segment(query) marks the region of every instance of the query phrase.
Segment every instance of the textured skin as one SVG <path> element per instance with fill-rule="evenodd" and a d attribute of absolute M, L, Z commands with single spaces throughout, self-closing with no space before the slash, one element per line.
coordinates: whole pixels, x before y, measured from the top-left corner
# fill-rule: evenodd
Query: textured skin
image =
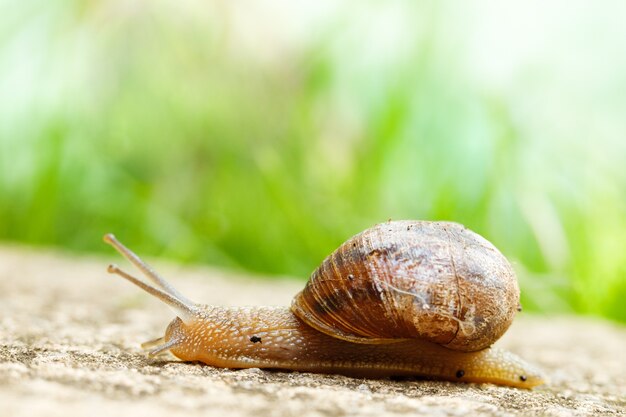
<path fill-rule="evenodd" d="M 447 222 L 405 221 L 390 221 L 368 229 L 350 239 L 324 260 L 318 269 L 314 271 L 304 290 L 293 299 L 292 310 L 296 315 L 311 326 L 327 334 L 357 343 L 388 343 L 390 339 L 425 339 L 456 350 L 475 351 L 488 347 L 508 329 L 519 306 L 519 290 L 513 270 L 503 255 L 488 241 L 460 224 Z"/>
<path fill-rule="evenodd" d="M 515 355 L 495 348 L 490 348 L 477 352 L 461 352 L 448 349 L 435 344 L 418 340 L 408 340 L 387 344 L 357 344 L 328 336 L 309 327 L 286 308 L 266 307 L 240 308 L 227 308 L 207 306 L 196 306 L 198 318 L 189 325 L 176 318 L 167 329 L 164 342 L 174 341 L 176 345 L 170 349 L 174 355 L 185 361 L 198 361 L 218 367 L 241 368 L 260 367 L 326 373 L 337 373 L 353 376 L 378 377 L 407 375 L 466 382 L 487 382 L 525 388 L 530 388 L 543 382 L 538 372 Z"/>

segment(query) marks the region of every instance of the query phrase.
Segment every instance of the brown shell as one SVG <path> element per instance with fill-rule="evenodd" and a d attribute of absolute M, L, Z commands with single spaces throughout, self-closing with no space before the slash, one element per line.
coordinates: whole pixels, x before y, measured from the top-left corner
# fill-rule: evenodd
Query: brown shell
<path fill-rule="evenodd" d="M 519 290 L 515 274 L 506 258 L 488 241 L 460 224 L 447 222 L 409 221 L 391 221 L 370 228 L 351 238 L 325 259 L 319 268 L 315 270 L 305 288 L 295 298 L 292 304 L 292 311 L 309 325 L 331 336 L 359 343 L 388 343 L 392 339 L 423 338 L 456 350 L 471 351 L 483 349 L 498 339 L 510 325 L 519 306 Z"/>

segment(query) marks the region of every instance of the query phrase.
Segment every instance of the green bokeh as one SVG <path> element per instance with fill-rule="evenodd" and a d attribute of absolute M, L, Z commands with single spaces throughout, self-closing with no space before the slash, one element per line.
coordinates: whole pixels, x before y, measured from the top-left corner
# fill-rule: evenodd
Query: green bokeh
<path fill-rule="evenodd" d="M 450 3 L 350 3 L 325 10 L 299 42 L 277 28 L 288 22 L 289 13 L 261 15 L 242 24 L 237 18 L 247 13 L 225 4 L 146 2 L 27 2 L 0 5 L 0 239 L 88 252 L 108 251 L 100 237 L 110 231 L 140 253 L 187 262 L 199 262 L 266 273 L 306 277 L 323 258 L 351 235 L 386 219 L 457 220 L 488 238 L 512 260 L 519 273 L 525 307 L 529 310 L 590 313 L 626 321 L 626 123 L 626 63 L 614 37 L 626 37 L 626 30 L 612 32 L 624 7 L 609 22 L 580 10 L 582 36 L 545 45 L 546 59 L 537 58 L 513 81 L 488 84 L 465 64 L 482 61 L 465 40 L 464 14 Z M 587 32 L 597 33 L 603 48 L 582 41 Z M 483 16 L 476 5 L 468 16 Z M 555 62 L 572 66 L 558 71 Z M 307 15 L 293 12 L 292 20 Z"/>

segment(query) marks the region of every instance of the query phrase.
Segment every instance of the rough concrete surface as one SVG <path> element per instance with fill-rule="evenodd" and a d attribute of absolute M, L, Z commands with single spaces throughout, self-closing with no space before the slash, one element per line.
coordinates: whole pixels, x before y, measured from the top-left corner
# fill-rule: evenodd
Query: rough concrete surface
<path fill-rule="evenodd" d="M 477 416 L 534 415 L 558 416 L 585 415 L 626 415 L 626 328 L 605 322 L 575 317 L 536 317 L 522 313 L 498 345 L 509 349 L 543 368 L 551 380 L 549 384 L 530 391 L 483 384 L 469 384 L 415 380 L 400 381 L 356 379 L 341 376 L 247 370 L 218 369 L 198 364 L 182 363 L 170 358 L 148 359 L 139 347 L 139 343 L 161 335 L 172 316 L 168 309 L 128 283 L 105 272 L 106 263 L 111 260 L 126 265 L 114 252 L 105 260 L 5 246 L 0 248 L 0 403 L 2 416 L 144 415 L 157 416 L 195 415 L 238 416 L 384 416 L 388 415 Z M 207 268 L 178 267 L 155 262 L 161 271 L 184 293 L 201 302 L 231 305 L 286 305 L 304 283 L 292 280 L 256 280 Z"/>

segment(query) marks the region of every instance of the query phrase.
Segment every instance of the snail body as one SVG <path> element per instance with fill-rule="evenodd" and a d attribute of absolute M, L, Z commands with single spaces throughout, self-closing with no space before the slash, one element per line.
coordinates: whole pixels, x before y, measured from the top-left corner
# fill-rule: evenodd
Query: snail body
<path fill-rule="evenodd" d="M 442 222 L 396 221 L 377 225 L 351 238 L 325 259 L 312 275 L 306 286 L 294 299 L 291 307 L 224 307 L 195 304 L 181 294 L 110 234 L 104 238 L 141 270 L 155 285 L 148 284 L 111 265 L 108 271 L 122 276 L 168 304 L 178 316 L 168 327 L 163 337 L 144 344 L 155 355 L 168 350 L 183 361 L 198 361 L 218 367 L 239 368 L 269 368 L 370 377 L 415 376 L 469 382 L 485 382 L 528 388 L 544 383 L 538 371 L 513 354 L 490 346 L 506 331 L 519 307 L 519 291 L 514 273 L 503 255 L 485 239 L 456 223 Z"/>

